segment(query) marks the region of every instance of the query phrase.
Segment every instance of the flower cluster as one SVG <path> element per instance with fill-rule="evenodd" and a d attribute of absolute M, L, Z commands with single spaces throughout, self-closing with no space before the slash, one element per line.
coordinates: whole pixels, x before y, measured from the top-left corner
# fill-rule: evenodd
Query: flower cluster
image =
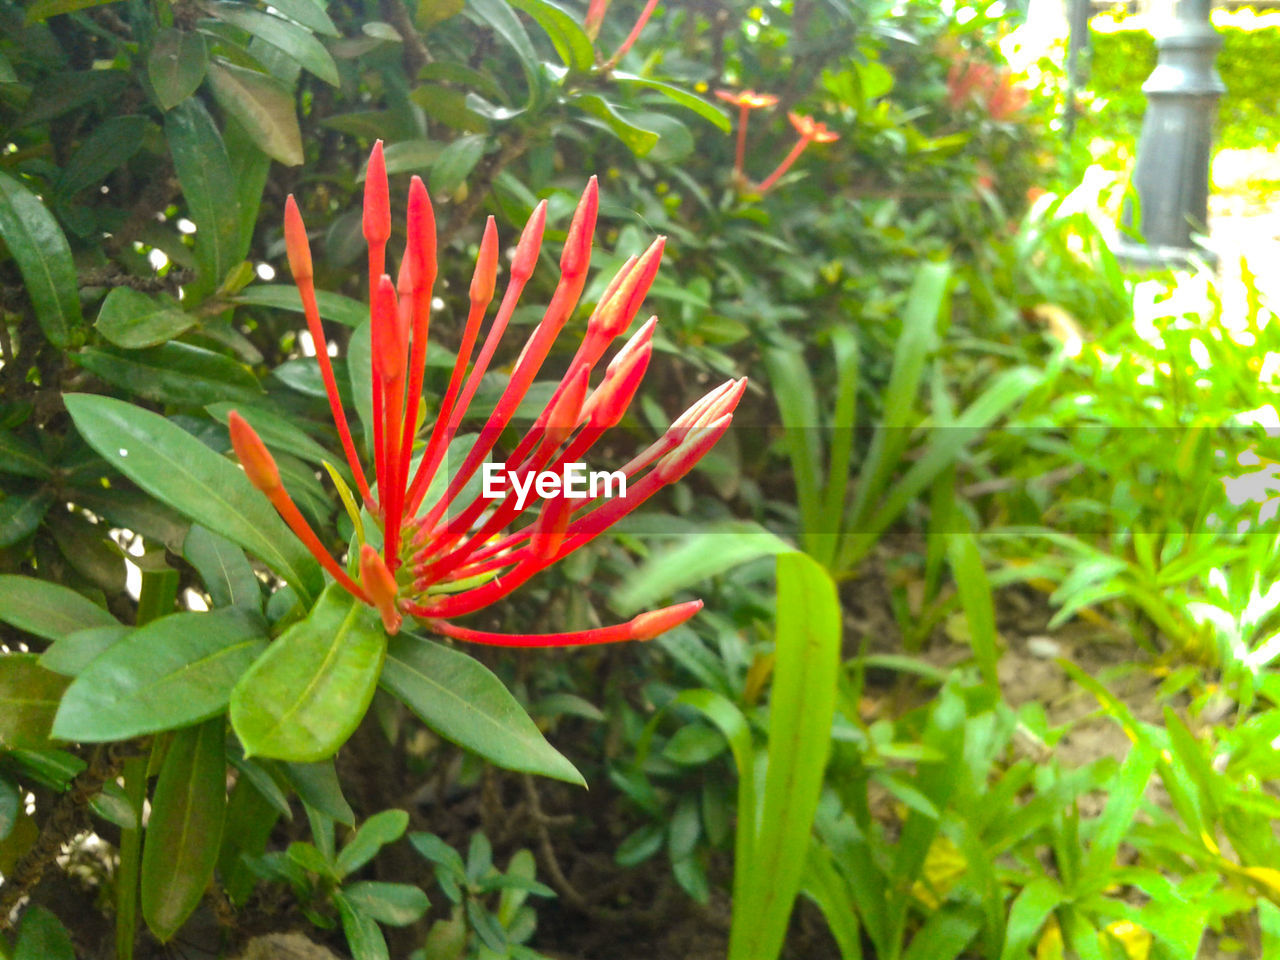
<path fill-rule="evenodd" d="M 744 168 L 747 124 L 750 110 L 773 107 L 779 102 L 776 96 L 748 90 L 737 92 L 718 90 L 715 95 L 720 99 L 739 108 L 738 129 L 733 180 L 742 188 L 748 184 Z M 760 194 L 766 193 L 794 163 L 811 142 L 828 143 L 839 139 L 838 135 L 813 118 L 792 112 L 788 116 L 799 137 L 798 141 L 770 175 L 758 184 L 755 189 Z"/>
<path fill-rule="evenodd" d="M 380 140 L 368 163 L 363 216 L 371 294 L 373 484 L 364 472 L 338 392 L 317 307 L 308 237 L 293 196 L 286 203 L 285 231 L 288 259 L 301 299 L 338 435 L 364 506 L 382 529 L 381 549 L 366 541 L 359 521 L 358 581 L 329 554 L 285 490 L 271 454 L 249 424 L 235 412 L 230 417 L 232 444 L 247 474 L 334 579 L 358 599 L 377 608 L 388 632 L 395 633 L 407 613 L 442 635 L 474 642 L 516 646 L 574 645 L 650 638 L 694 616 L 702 601 L 687 602 L 639 616 L 624 624 L 571 633 L 544 635 L 504 635 L 470 629 L 450 622 L 506 597 L 535 574 L 588 543 L 668 485 L 680 480 L 724 434 L 746 386 L 745 378 L 722 383 L 678 417 L 664 435 L 620 469 L 628 481 L 625 494 L 611 499 L 572 499 L 561 494 L 527 503 L 512 490 L 495 500 L 478 496 L 464 506 L 460 496 L 498 443 L 575 309 L 586 282 L 598 205 L 596 178 L 590 180 L 571 222 L 560 262 L 560 278 L 544 315 L 524 345 L 503 392 L 462 463 L 433 504 L 425 501 L 538 261 L 546 215 L 545 200 L 535 208 L 516 245 L 505 292 L 474 363 L 472 357 L 497 284 L 499 241 L 493 217 L 487 221 L 469 291 L 470 306 L 452 374 L 427 436 L 419 444 L 417 435 L 436 262 L 434 217 L 426 188 L 416 176 L 409 190 L 406 246 L 395 284 L 386 270 L 386 247 L 392 232 L 388 183 Z M 560 469 L 579 460 L 624 416 L 647 370 L 657 318 L 649 318 L 613 355 L 593 389 L 592 376 L 610 345 L 630 327 L 654 279 L 664 248 L 660 237 L 641 255 L 625 262 L 591 313 L 584 337 L 552 397 L 507 459 L 508 470 L 521 474 Z"/>
<path fill-rule="evenodd" d="M 1015 81 L 1010 70 L 1005 67 L 997 70 L 987 63 L 964 59 L 955 61 L 948 72 L 948 103 L 953 110 L 961 107 L 966 101 L 973 99 L 981 105 L 992 119 L 1001 122 L 1009 120 L 1027 106 L 1030 96 L 1028 90 Z"/>

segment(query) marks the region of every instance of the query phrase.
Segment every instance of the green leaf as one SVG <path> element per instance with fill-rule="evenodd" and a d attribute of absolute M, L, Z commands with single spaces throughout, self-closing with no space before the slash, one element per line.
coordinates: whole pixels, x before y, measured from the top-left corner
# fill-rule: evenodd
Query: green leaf
<path fill-rule="evenodd" d="M 615 105 L 596 94 L 581 94 L 571 98 L 571 102 L 587 113 L 599 119 L 611 131 L 637 156 L 643 156 L 653 149 L 659 141 L 659 135 L 653 131 L 636 125 L 623 116 Z"/>
<path fill-rule="evenodd" d="M 287 284 L 261 284 L 245 288 L 230 301 L 239 304 L 285 310 L 301 313 L 303 308 L 297 288 Z M 325 291 L 316 291 L 317 310 L 323 319 L 337 322 L 350 327 L 356 327 L 369 319 L 369 309 L 367 305 L 349 297 Z"/>
<path fill-rule="evenodd" d="M 335 891 L 333 897 L 338 907 L 345 936 L 354 960 L 389 960 L 389 953 L 381 931 L 374 919 L 358 910 L 346 897 L 342 891 Z"/>
<path fill-rule="evenodd" d="M 31 24 L 41 22 L 51 17 L 64 14 L 74 13 L 83 10 L 116 2 L 118 0 L 36 0 L 26 9 L 25 24 Z"/>
<path fill-rule="evenodd" d="M 162 943 L 171 939 L 199 903 L 213 875 L 219 850 L 226 805 L 225 782 L 225 721 L 221 716 L 179 731 L 171 742 L 162 764 L 152 801 L 151 814 L 146 830 L 141 871 L 141 908 L 148 927 Z"/>
<path fill-rule="evenodd" d="M 333 456 L 327 450 L 287 419 L 261 408 L 231 403 L 216 403 L 206 406 L 206 411 L 220 423 L 227 424 L 231 410 L 236 410 L 255 430 L 270 449 L 293 455 L 320 466 Z"/>
<path fill-rule="evenodd" d="M 110 173 L 128 161 L 140 148 L 149 124 L 145 117 L 134 115 L 107 118 L 94 129 L 69 160 L 55 186 L 56 193 L 63 198 L 68 198 L 82 189 L 97 184 Z"/>
<path fill-rule="evenodd" d="M 382 847 L 399 839 L 404 834 L 409 822 L 408 813 L 402 810 L 391 809 L 379 812 L 366 820 L 358 829 L 355 835 L 338 855 L 336 865 L 339 877 L 345 876 L 358 870 L 370 861 Z"/>
<path fill-rule="evenodd" d="M 49 640 L 57 640 L 75 631 L 92 627 L 119 626 L 118 621 L 107 611 L 71 589 L 49 581 L 16 575 L 0 575 L 0 620 L 24 631 Z"/>
<path fill-rule="evenodd" d="M 238 607 L 259 612 L 262 604 L 261 583 L 240 548 L 228 540 L 197 524 L 189 530 L 183 546 L 183 556 L 199 573 L 215 607 Z"/>
<path fill-rule="evenodd" d="M 610 75 L 612 79 L 625 87 L 630 86 L 656 90 L 671 100 L 702 117 L 726 133 L 732 130 L 732 122 L 727 115 L 711 103 L 700 98 L 681 87 L 661 81 L 614 70 Z"/>
<path fill-rule="evenodd" d="M 1024 960 L 1033 944 L 1037 935 L 1050 914 L 1066 897 L 1056 881 L 1046 878 L 1034 879 L 1025 886 L 1014 900 L 1010 908 L 1001 960 Z"/>
<path fill-rule="evenodd" d="M 336 87 L 341 83 L 336 65 L 327 50 L 310 32 L 288 21 L 241 3 L 229 2 L 214 2 L 203 5 L 203 9 L 217 18 L 247 32 L 279 50 L 320 79 Z"/>
<path fill-rule="evenodd" d="M 110 291 L 104 300 L 94 327 L 111 343 L 126 349 L 139 349 L 163 344 L 189 329 L 198 322 L 196 317 L 185 313 L 178 307 L 156 302 L 152 297 L 128 287 L 117 287 Z"/>
<path fill-rule="evenodd" d="M 35 533 L 47 514 L 53 500 L 52 492 L 48 490 L 41 490 L 34 493 L 24 495 L 16 494 L 9 495 L 0 500 L 0 548 L 13 546 Z"/>
<path fill-rule="evenodd" d="M 621 612 L 628 613 L 649 607 L 659 600 L 750 561 L 792 550 L 791 546 L 761 526 L 749 521 L 727 521 L 682 538 L 672 547 L 655 552 L 613 597 L 614 604 Z"/>
<path fill-rule="evenodd" d="M 429 185 L 433 192 L 445 194 L 451 193 L 461 185 L 482 157 L 486 143 L 486 136 L 479 134 L 461 135 L 441 151 L 431 169 Z"/>
<path fill-rule="evenodd" d="M 301 762 L 316 761 L 332 756 L 349 737 L 363 717 L 372 698 L 386 650 L 386 637 L 375 612 L 335 583 L 326 589 L 308 618 L 287 629 L 243 676 L 231 694 L 230 714 L 233 726 L 248 754 Z"/>
<path fill-rule="evenodd" d="M 6 839 L 11 833 L 18 819 L 24 812 L 23 794 L 19 792 L 17 785 L 8 776 L 0 776 L 0 841 Z"/>
<path fill-rule="evenodd" d="M 251 485 L 241 469 L 180 428 L 156 414 L 112 398 L 82 394 L 66 394 L 63 398 L 79 432 L 100 455 L 151 495 L 259 557 L 308 601 L 318 594 L 323 582 L 318 565 L 281 519 L 265 497 Z"/>
<path fill-rule="evenodd" d="M 25 653 L 0 654 L 0 746 L 11 749 L 18 748 L 36 749 L 47 745 L 53 720 L 59 700 L 69 680 L 40 666 L 38 655 Z"/>
<path fill-rule="evenodd" d="M 173 108 L 165 117 L 165 132 L 189 215 L 197 227 L 194 250 L 200 268 L 199 291 L 204 295 L 215 289 L 238 261 L 239 237 L 241 213 L 234 176 L 224 142 L 207 110 L 198 99 L 187 98 Z"/>
<path fill-rule="evenodd" d="M 0 431 L 0 473 L 44 479 L 50 475 L 52 468 L 39 449 L 16 435 L 7 431 Z"/>
<path fill-rule="evenodd" d="M 565 66 L 580 72 L 589 72 L 595 64 L 595 51 L 591 40 L 579 24 L 577 17 L 549 0 L 511 0 L 513 6 L 527 14 L 536 21 L 548 36 Z"/>
<path fill-rule="evenodd" d="M 208 57 L 204 39 L 197 34 L 165 27 L 157 33 L 147 60 L 148 77 L 157 101 L 163 111 L 171 110 L 194 93 L 207 73 Z"/>
<path fill-rule="evenodd" d="M 996 629 L 994 604 L 991 586 L 973 533 L 967 531 L 946 534 L 948 556 L 962 606 L 969 624 L 971 645 L 977 662 L 989 690 L 994 694 L 999 694 L 997 667 L 999 655 L 999 639 Z"/>
<path fill-rule="evenodd" d="M 132 628 L 117 624 L 110 626 L 95 627 L 74 631 L 57 640 L 40 655 L 40 663 L 44 668 L 69 677 L 75 677 L 100 655 L 128 635 Z"/>
<path fill-rule="evenodd" d="M 177 613 L 159 618 L 134 631 L 96 658 L 77 676 L 62 699 L 53 729 L 59 737 L 80 742 L 119 740 L 189 725 L 221 713 L 227 704 L 233 685 L 267 646 L 261 617 L 234 608 L 205 613 Z"/>
<path fill-rule="evenodd" d="M 46 206 L 18 180 L 8 174 L 0 172 L 0 235 L 21 272 L 27 294 L 35 310 L 37 319 L 46 338 L 56 347 L 65 348 L 69 343 L 72 331 L 82 323 L 77 274 L 65 236 Z"/>
<path fill-rule="evenodd" d="M 717 732 L 700 724 L 689 724 L 679 729 L 666 744 L 662 752 L 663 757 L 675 763 L 685 765 L 702 766 L 723 752 L 726 746 L 724 738 Z"/>
<path fill-rule="evenodd" d="M 529 104 L 540 98 L 542 87 L 542 74 L 538 55 L 523 25 L 508 5 L 500 0 L 468 0 L 466 7 L 467 12 L 493 28 L 514 50 L 524 72 L 530 91 Z"/>
<path fill-rule="evenodd" d="M 11 960 L 76 960 L 73 944 L 68 932 L 55 915 L 43 907 L 32 904 L 24 913 L 18 931 L 17 939 Z"/>
<path fill-rule="evenodd" d="M 216 58 L 210 65 L 208 75 L 215 98 L 225 111 L 239 121 L 264 153 L 287 166 L 301 165 L 304 158 L 301 136 L 292 95 L 280 82 L 264 74 L 237 66 Z"/>
<path fill-rule="evenodd" d="M 404 703 L 437 734 L 506 769 L 540 774 L 572 783 L 586 785 L 575 767 L 548 743 L 528 715 L 496 676 L 472 657 L 431 641 L 402 632 L 390 641 L 381 684 Z"/>
<path fill-rule="evenodd" d="M 337 38 L 340 34 L 325 10 L 316 0 L 281 0 L 281 2 L 272 2 L 271 6 L 284 15 L 317 33 Z"/>
<path fill-rule="evenodd" d="M 329 760 L 315 763 L 282 763 L 279 767 L 284 777 L 307 805 L 338 822 L 351 825 L 355 822 L 354 813 L 343 795 L 333 762 Z"/>
<path fill-rule="evenodd" d="M 773 394 L 779 410 L 799 502 L 803 541 L 808 552 L 825 565 L 829 565 L 835 546 L 833 529 L 824 529 L 820 439 L 822 422 L 818 409 L 817 391 L 801 344 L 792 340 L 787 345 L 765 350 L 764 358 Z"/>
<path fill-rule="evenodd" d="M 768 762 L 761 815 L 749 862 L 735 864 L 734 907 L 728 956 L 733 960 L 773 960 L 781 949 L 794 898 L 798 892 L 826 765 L 835 706 L 837 678 L 840 666 L 841 614 L 834 583 L 823 568 L 805 554 L 789 553 L 777 557 L 778 611 L 776 658 L 769 714 Z"/>
<path fill-rule="evenodd" d="M 261 396 L 262 390 L 257 379 L 247 367 L 230 357 L 202 348 L 179 342 L 172 342 L 140 350 L 123 350 L 113 347 L 86 347 L 74 356 L 77 362 L 109 383 L 152 401 L 187 406 L 205 405 L 230 397 L 247 403 Z"/>
<path fill-rule="evenodd" d="M 362 881 L 343 887 L 343 894 L 354 909 L 378 922 L 395 926 L 404 926 L 415 922 L 421 918 L 429 906 L 429 899 L 423 891 L 416 887 L 401 883 Z"/>

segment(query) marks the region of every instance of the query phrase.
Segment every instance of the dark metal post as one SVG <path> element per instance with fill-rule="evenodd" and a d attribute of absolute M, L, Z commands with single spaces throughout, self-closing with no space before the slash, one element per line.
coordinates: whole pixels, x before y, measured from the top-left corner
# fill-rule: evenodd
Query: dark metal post
<path fill-rule="evenodd" d="M 1133 177 L 1140 204 L 1140 227 L 1145 244 L 1121 243 L 1120 255 L 1135 265 L 1160 267 L 1182 265 L 1198 258 L 1215 263 L 1214 253 L 1192 242 L 1192 234 L 1206 232 L 1209 171 L 1217 103 L 1225 88 L 1213 64 L 1223 41 L 1209 22 L 1210 0 L 1179 0 L 1174 21 L 1157 35 L 1158 64 L 1142 88 L 1148 99 Z M 1132 210 L 1126 212 L 1126 222 L 1131 220 Z"/>

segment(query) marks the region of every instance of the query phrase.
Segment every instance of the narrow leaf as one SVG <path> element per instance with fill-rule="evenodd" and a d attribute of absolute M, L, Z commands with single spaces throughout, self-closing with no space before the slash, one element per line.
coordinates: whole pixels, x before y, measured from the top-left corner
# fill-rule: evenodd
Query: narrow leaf
<path fill-rule="evenodd" d="M 265 154 L 290 167 L 303 163 L 303 149 L 293 96 L 278 80 L 261 73 L 236 66 L 216 58 L 209 66 L 208 76 L 215 97 L 224 110 L 239 121 Z"/>
<path fill-rule="evenodd" d="M 56 640 L 78 630 L 93 627 L 118 626 L 116 619 L 105 610 L 71 589 L 45 580 L 16 575 L 0 575 L 0 620 L 24 631 L 49 640 Z"/>
<path fill-rule="evenodd" d="M 76 269 L 64 234 L 45 205 L 17 179 L 5 173 L 0 173 L 0 235 L 21 272 L 26 290 L 41 328 L 49 342 L 60 348 L 68 345 L 72 331 L 82 324 Z"/>

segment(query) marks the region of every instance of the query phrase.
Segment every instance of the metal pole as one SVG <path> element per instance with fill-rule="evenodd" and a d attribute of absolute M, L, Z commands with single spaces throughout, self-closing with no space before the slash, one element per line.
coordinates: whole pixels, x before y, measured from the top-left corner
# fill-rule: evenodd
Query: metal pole
<path fill-rule="evenodd" d="M 1225 88 L 1213 64 L 1223 41 L 1209 22 L 1210 0 L 1178 0 L 1174 19 L 1157 36 L 1158 64 L 1142 88 L 1148 99 L 1132 180 L 1139 199 L 1142 244 L 1121 241 L 1119 254 L 1134 265 L 1157 267 L 1185 265 L 1197 259 L 1216 264 L 1214 252 L 1193 243 L 1192 234 L 1206 232 L 1209 171 L 1217 103 Z M 1125 222 L 1132 222 L 1132 209 L 1126 211 Z"/>

